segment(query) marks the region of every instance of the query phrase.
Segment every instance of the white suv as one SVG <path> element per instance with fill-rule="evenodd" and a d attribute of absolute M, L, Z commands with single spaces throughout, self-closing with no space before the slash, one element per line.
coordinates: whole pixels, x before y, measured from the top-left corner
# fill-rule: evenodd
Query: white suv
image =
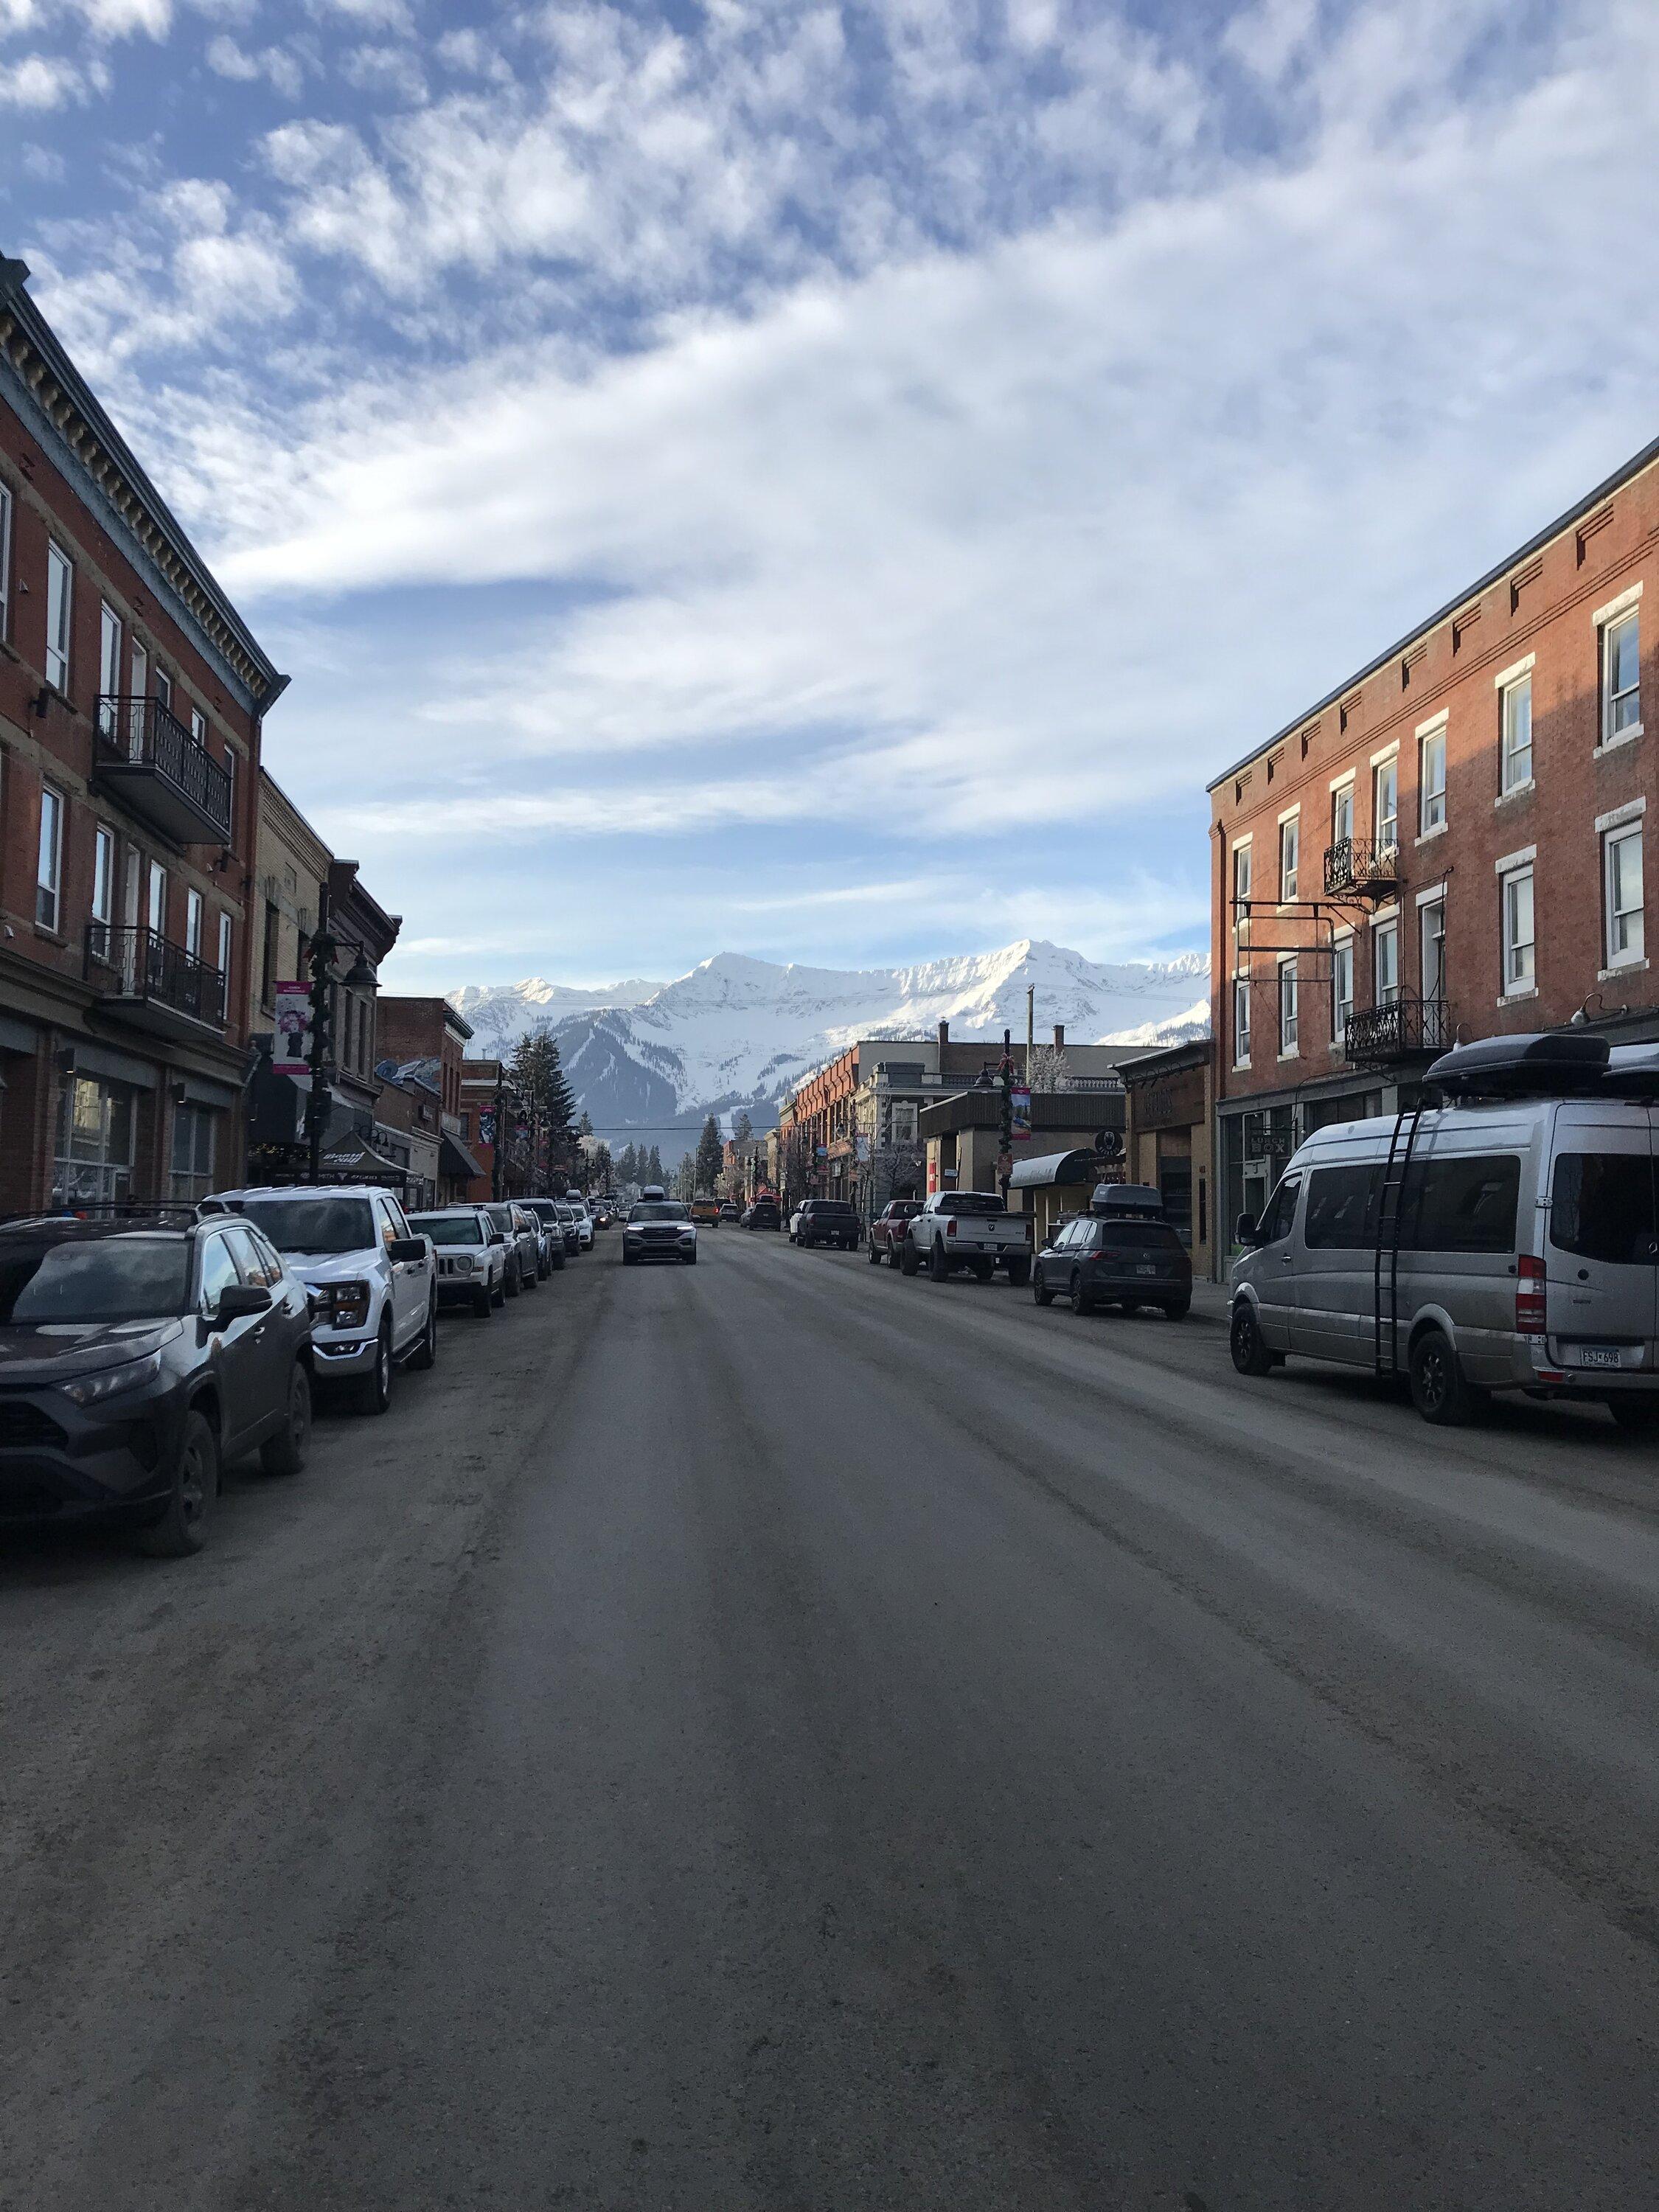
<path fill-rule="evenodd" d="M 437 1294 L 440 1304 L 465 1304 L 478 1316 L 487 1318 L 504 1303 L 507 1257 L 506 1239 L 481 1206 L 463 1205 L 410 1216 L 410 1226 L 416 1234 L 428 1237 L 434 1247 L 437 1272 Z"/>
<path fill-rule="evenodd" d="M 313 1370 L 319 1380 L 347 1379 L 357 1411 L 381 1414 L 387 1407 L 394 1363 L 429 1369 L 435 1364 L 437 1344 L 437 1270 L 431 1240 L 411 1231 L 396 1193 L 375 1186 L 307 1186 L 251 1188 L 216 1194 L 210 1204 L 246 1215 L 276 1246 L 313 1297 Z"/>

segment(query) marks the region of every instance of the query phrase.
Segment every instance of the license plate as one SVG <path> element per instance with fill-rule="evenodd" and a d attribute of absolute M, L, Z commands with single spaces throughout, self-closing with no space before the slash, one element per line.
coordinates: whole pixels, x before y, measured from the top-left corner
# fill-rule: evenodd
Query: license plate
<path fill-rule="evenodd" d="M 1580 1364 L 1584 1367 L 1595 1368 L 1617 1368 L 1622 1364 L 1619 1347 L 1587 1346 L 1580 1347 Z"/>
<path fill-rule="evenodd" d="M 1159 1273 L 1156 1263 L 1137 1265 L 1134 1271 L 1138 1277 L 1154 1277 Z"/>

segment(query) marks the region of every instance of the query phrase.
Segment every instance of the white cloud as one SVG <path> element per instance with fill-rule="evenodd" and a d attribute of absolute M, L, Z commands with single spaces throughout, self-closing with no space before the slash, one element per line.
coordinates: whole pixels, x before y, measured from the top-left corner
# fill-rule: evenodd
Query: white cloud
<path fill-rule="evenodd" d="M 84 97 L 84 83 L 80 73 L 73 65 L 59 58 L 35 54 L 0 68 L 0 106 L 37 112 L 48 111 Z"/>
<path fill-rule="evenodd" d="M 222 33 L 215 36 L 210 42 L 205 54 L 209 67 L 217 75 L 228 80 L 247 82 L 264 80 L 283 96 L 297 100 L 303 88 L 303 69 L 298 58 L 287 48 L 273 46 L 254 52 L 241 47 L 232 37 Z"/>

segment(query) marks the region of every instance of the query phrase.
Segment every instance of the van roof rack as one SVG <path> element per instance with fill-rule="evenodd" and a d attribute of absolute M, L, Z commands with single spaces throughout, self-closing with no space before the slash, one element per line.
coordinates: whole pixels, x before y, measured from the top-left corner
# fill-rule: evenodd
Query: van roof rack
<path fill-rule="evenodd" d="M 1494 1036 L 1457 1046 L 1431 1062 L 1422 1080 L 1449 1097 L 1577 1096 L 1606 1089 L 1611 1049 L 1605 1037 L 1571 1030 Z"/>

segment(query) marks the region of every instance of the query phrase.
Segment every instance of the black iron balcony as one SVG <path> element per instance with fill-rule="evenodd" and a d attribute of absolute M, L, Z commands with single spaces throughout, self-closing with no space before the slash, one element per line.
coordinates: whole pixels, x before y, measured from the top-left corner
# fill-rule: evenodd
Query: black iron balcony
<path fill-rule="evenodd" d="M 1327 897 L 1358 896 L 1380 899 L 1397 891 L 1401 879 L 1401 855 L 1397 842 L 1349 838 L 1335 842 L 1326 848 L 1324 858 L 1324 885 Z"/>
<path fill-rule="evenodd" d="M 175 1038 L 222 1033 L 226 1024 L 226 978 L 216 967 L 146 927 L 113 925 L 94 921 L 87 931 L 85 970 L 88 981 L 100 987 L 101 1009 L 151 1033 Z"/>
<path fill-rule="evenodd" d="M 226 769 L 159 699 L 145 696 L 103 695 L 99 700 L 94 760 L 94 783 L 175 843 L 228 843 L 231 831 L 231 779 Z"/>
<path fill-rule="evenodd" d="M 1452 1011 L 1444 999 L 1425 1000 L 1403 996 L 1384 1003 L 1350 1012 L 1346 1027 L 1346 1055 L 1351 1062 L 1380 1066 L 1419 1056 L 1431 1057 L 1450 1048 L 1455 1040 Z"/>

